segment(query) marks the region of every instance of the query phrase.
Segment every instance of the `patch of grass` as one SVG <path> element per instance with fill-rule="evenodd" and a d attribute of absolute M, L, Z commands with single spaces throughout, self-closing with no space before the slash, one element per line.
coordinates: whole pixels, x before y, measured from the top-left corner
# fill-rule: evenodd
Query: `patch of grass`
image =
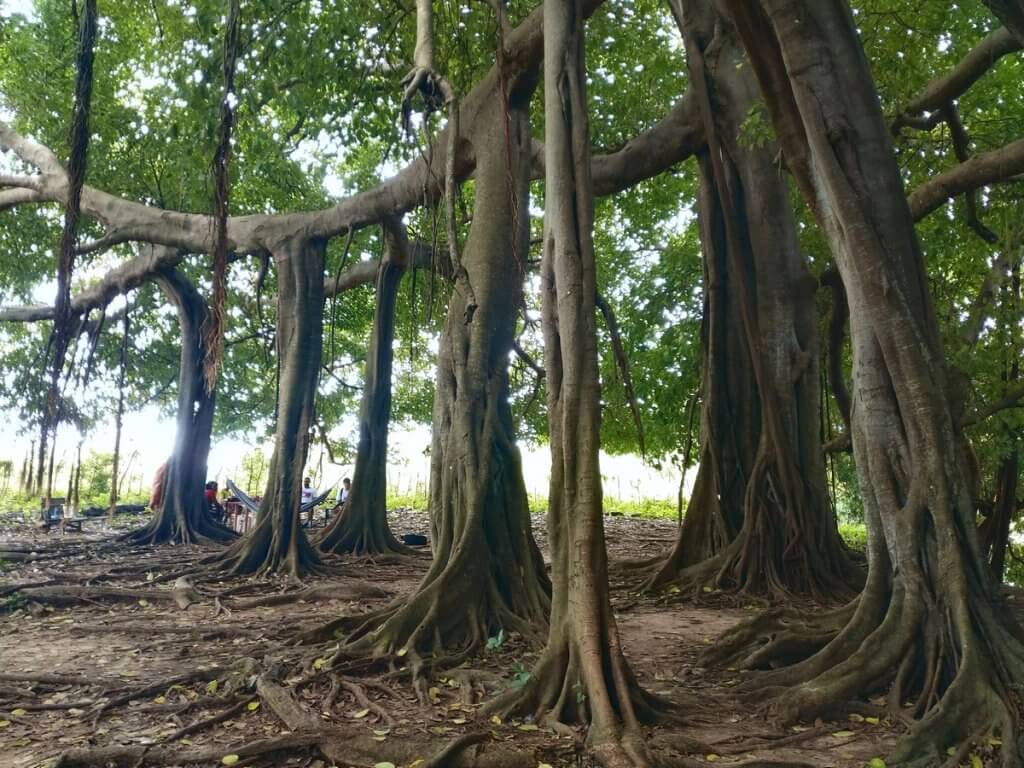
<path fill-rule="evenodd" d="M 676 504 L 675 500 L 645 498 L 638 501 L 618 499 L 610 496 L 604 496 L 604 508 L 606 514 L 633 517 L 665 519 L 675 519 L 677 514 Z M 403 508 L 425 511 L 429 508 L 429 498 L 425 490 L 407 493 L 399 493 L 389 490 L 387 504 L 389 509 Z M 531 514 L 544 514 L 547 510 L 547 496 L 530 494 L 528 498 L 528 503 Z"/>
<path fill-rule="evenodd" d="M 844 521 L 846 522 L 840 522 L 838 527 L 840 535 L 850 548 L 860 552 L 865 552 L 867 543 L 867 531 L 864 522 Z"/>
<path fill-rule="evenodd" d="M 388 509 L 411 509 L 419 511 L 427 511 L 429 508 L 429 497 L 425 490 L 417 490 L 413 492 L 403 493 L 399 493 L 392 489 L 388 489 L 387 496 L 387 505 Z"/>
<path fill-rule="evenodd" d="M 633 517 L 661 519 L 677 519 L 677 508 L 675 500 L 644 498 L 638 501 L 618 499 L 614 497 L 605 497 L 604 502 L 605 513 Z"/>

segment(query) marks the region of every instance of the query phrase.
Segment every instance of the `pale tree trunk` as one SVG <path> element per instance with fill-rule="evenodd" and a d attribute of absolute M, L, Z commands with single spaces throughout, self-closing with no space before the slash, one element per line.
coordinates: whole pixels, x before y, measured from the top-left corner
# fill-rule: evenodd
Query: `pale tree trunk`
<path fill-rule="evenodd" d="M 166 469 L 161 500 L 149 525 L 126 535 L 126 539 L 139 543 L 192 543 L 204 541 L 225 542 L 234 538 L 234 533 L 211 517 L 204 495 L 208 456 L 211 442 L 215 397 L 206 391 L 203 379 L 203 364 L 205 349 L 203 332 L 207 317 L 206 303 L 193 284 L 177 270 L 170 268 L 158 273 L 156 283 L 176 308 L 181 334 L 176 432 L 174 448 Z M 115 485 L 119 479 L 115 470 Z"/>
<path fill-rule="evenodd" d="M 782 719 L 811 718 L 892 683 L 888 706 L 897 713 L 921 718 L 887 765 L 930 766 L 946 764 L 949 745 L 964 747 L 948 764 L 958 764 L 973 740 L 982 738 L 993 726 L 999 731 L 1003 765 L 1021 765 L 1020 717 L 1016 691 L 1024 681 L 1024 645 L 1021 631 L 1003 604 L 977 541 L 975 518 L 946 391 L 942 351 L 920 249 L 878 99 L 849 8 L 842 0 L 726 0 L 762 87 L 787 162 L 830 243 L 849 300 L 853 364 L 852 438 L 868 532 L 869 581 L 859 600 L 848 609 L 809 621 L 804 633 L 798 623 L 760 635 L 751 625 L 739 626 L 732 638 L 745 638 L 762 663 L 792 662 L 794 642 L 814 637 L 807 659 L 760 676 L 757 685 L 793 685 L 775 702 Z M 772 660 L 772 646 L 790 650 Z"/>
<path fill-rule="evenodd" d="M 118 398 L 115 414 L 115 436 L 112 466 L 111 486 L 108 510 L 108 516 L 113 517 L 116 512 L 116 507 L 119 496 L 119 478 L 123 421 L 125 405 L 125 390 L 128 355 L 130 324 L 130 313 L 126 306 L 123 318 L 123 329 L 122 342 L 119 349 Z"/>
<path fill-rule="evenodd" d="M 274 451 L 269 466 L 268 483 L 261 502 L 256 526 L 218 558 L 218 564 L 233 574 L 283 572 L 296 579 L 317 569 L 320 559 L 301 527 L 300 513 L 302 480 L 308 452 L 310 431 L 314 423 L 314 411 L 321 359 L 323 330 L 325 241 L 296 239 L 283 242 L 273 249 L 278 281 L 277 346 L 280 373 Z"/>
<path fill-rule="evenodd" d="M 339 655 L 392 659 L 397 652 L 406 657 L 422 689 L 424 669 L 455 665 L 482 647 L 489 636 L 515 632 L 538 644 L 543 641 L 549 602 L 548 584 L 541 555 L 532 537 L 525 485 L 509 407 L 507 370 L 521 294 L 528 240 L 528 191 L 530 141 L 527 113 L 532 84 L 510 93 L 508 111 L 497 93 L 484 108 L 476 133 L 464 138 L 472 143 L 476 159 L 473 221 L 461 261 L 478 306 L 467 324 L 467 298 L 455 283 L 439 348 L 433 426 L 430 502 L 431 506 L 433 563 L 413 595 L 370 615 L 332 622 L 323 631 L 348 630 L 350 639 Z"/>
<path fill-rule="evenodd" d="M 387 521 L 386 496 L 387 443 L 391 409 L 392 370 L 395 311 L 400 284 L 407 265 L 408 245 L 404 228 L 398 220 L 386 220 L 385 225 L 385 258 L 381 260 L 376 280 L 376 304 L 367 361 L 359 421 L 359 436 L 352 491 L 345 504 L 317 543 L 319 549 L 326 552 L 363 554 L 400 553 L 407 551 L 392 534 Z"/>
<path fill-rule="evenodd" d="M 623 654 L 609 596 L 599 460 L 600 430 L 600 395 L 595 314 L 596 270 L 592 238 L 593 196 L 590 168 L 590 142 L 585 87 L 584 18 L 579 0 L 546 0 L 544 7 L 545 166 L 545 230 L 541 280 L 550 441 L 552 458 L 548 519 L 553 589 L 549 639 L 524 688 L 496 699 L 494 707 L 548 722 L 588 725 L 588 744 L 601 764 L 609 766 L 648 765 L 649 761 L 638 720 L 653 716 L 652 700 L 640 689 Z"/>
<path fill-rule="evenodd" d="M 672 7 L 686 42 L 691 82 L 703 112 L 708 148 L 700 156 L 699 216 L 705 264 L 704 378 L 701 465 L 678 545 L 649 584 L 658 587 L 673 582 L 697 593 L 709 587 L 780 599 L 792 594 L 809 594 L 817 597 L 852 596 L 862 580 L 839 536 L 829 500 L 820 434 L 820 348 L 815 293 L 817 285 L 800 251 L 785 178 L 775 161 L 778 151 L 774 145 L 744 146 L 740 133 L 742 124 L 759 97 L 757 84 L 733 30 L 706 0 L 673 0 Z"/>

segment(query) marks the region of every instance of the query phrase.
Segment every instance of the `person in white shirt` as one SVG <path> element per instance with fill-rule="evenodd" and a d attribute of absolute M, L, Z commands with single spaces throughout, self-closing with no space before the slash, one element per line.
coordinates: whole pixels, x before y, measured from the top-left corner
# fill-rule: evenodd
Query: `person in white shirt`
<path fill-rule="evenodd" d="M 301 490 L 301 504 L 304 505 L 308 504 L 316 498 L 316 489 L 312 486 L 310 477 L 306 477 L 303 482 L 303 486 Z M 310 507 L 307 511 L 307 520 L 306 525 L 312 528 L 315 512 L 315 507 Z"/>
<path fill-rule="evenodd" d="M 349 498 L 351 491 L 351 480 L 347 477 L 343 479 L 342 484 L 337 493 L 336 501 L 339 506 L 345 503 Z"/>
<path fill-rule="evenodd" d="M 311 478 L 306 477 L 303 482 L 303 486 L 301 492 L 301 503 L 306 504 L 312 501 L 316 496 L 316 491 L 311 484 Z"/>

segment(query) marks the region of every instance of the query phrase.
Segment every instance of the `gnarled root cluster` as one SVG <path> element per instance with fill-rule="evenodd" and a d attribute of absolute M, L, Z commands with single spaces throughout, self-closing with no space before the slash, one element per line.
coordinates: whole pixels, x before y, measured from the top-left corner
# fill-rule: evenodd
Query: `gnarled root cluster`
<path fill-rule="evenodd" d="M 776 694 L 769 706 L 784 723 L 843 713 L 852 700 L 886 692 L 886 710 L 897 720 L 911 723 L 910 732 L 886 763 L 904 768 L 960 764 L 971 747 L 986 738 L 999 746 L 1001 764 L 1007 768 L 1024 765 L 1021 686 L 1024 681 L 1024 646 L 1021 630 L 987 599 L 968 600 L 970 579 L 950 580 L 945 600 L 925 594 L 920 583 L 899 573 L 889 588 L 888 578 L 874 578 L 860 598 L 841 609 L 813 618 L 802 618 L 793 611 L 776 611 L 754 618 L 729 631 L 704 657 L 706 662 L 769 670 L 753 675 L 742 690 Z"/>

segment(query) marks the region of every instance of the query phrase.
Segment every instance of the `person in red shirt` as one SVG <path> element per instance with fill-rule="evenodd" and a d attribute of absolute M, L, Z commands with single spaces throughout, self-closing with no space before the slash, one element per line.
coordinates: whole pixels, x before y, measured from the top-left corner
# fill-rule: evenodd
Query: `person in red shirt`
<path fill-rule="evenodd" d="M 163 500 L 163 491 L 170 460 L 166 460 L 159 468 L 154 477 L 151 489 L 151 495 L 149 503 L 150 508 L 154 510 L 158 509 L 161 505 Z"/>
<path fill-rule="evenodd" d="M 221 521 L 224 517 L 224 509 L 217 497 L 218 493 L 218 483 L 215 481 L 208 481 L 205 487 L 205 498 L 211 513 L 216 520 Z"/>

